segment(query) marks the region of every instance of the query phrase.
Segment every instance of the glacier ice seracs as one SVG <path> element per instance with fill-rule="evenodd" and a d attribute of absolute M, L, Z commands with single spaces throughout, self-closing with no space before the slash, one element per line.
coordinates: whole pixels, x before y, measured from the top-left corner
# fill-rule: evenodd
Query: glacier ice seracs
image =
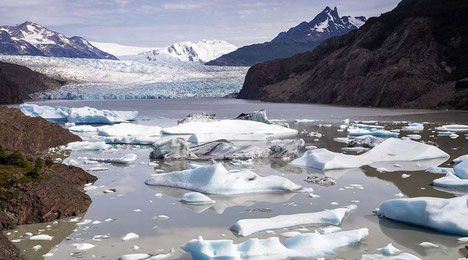
<path fill-rule="evenodd" d="M 271 192 L 294 192 L 301 191 L 303 187 L 294 183 L 283 177 L 273 175 L 264 177 L 260 176 L 249 170 L 244 170 L 233 172 L 229 172 L 220 162 L 209 166 L 191 165 L 191 168 L 186 170 L 159 174 L 144 182 L 148 185 L 173 187 L 196 191 L 208 194 L 223 194 L 228 195 L 248 193 Z"/>
<path fill-rule="evenodd" d="M 304 155 L 296 160 L 292 161 L 293 166 L 294 165 L 310 167 L 322 170 L 353 168 L 357 168 L 366 165 L 370 165 L 379 162 L 415 161 L 449 157 L 449 155 L 438 148 L 434 146 L 410 140 L 390 138 L 365 153 L 358 155 L 350 155 L 332 152 L 326 149 L 318 149 L 306 151 Z"/>
<path fill-rule="evenodd" d="M 204 240 L 201 236 L 197 239 L 194 239 L 182 246 L 182 249 L 191 254 L 193 259 L 211 259 L 215 258 L 224 259 L 282 259 L 310 257 L 315 258 L 331 255 L 335 249 L 359 243 L 363 239 L 368 236 L 369 232 L 367 228 L 358 229 L 327 234 L 320 234 L 314 233 L 300 234 L 287 239 L 282 244 L 278 237 L 274 237 L 263 239 L 252 238 L 240 244 L 236 244 L 231 240 Z"/>
<path fill-rule="evenodd" d="M 420 226 L 436 230 L 440 232 L 453 234 L 461 236 L 468 236 L 468 195 L 463 196 L 447 199 L 428 197 L 421 197 L 389 200 L 384 202 L 379 205 L 378 213 L 382 216 L 390 219 L 406 223 Z"/>
<path fill-rule="evenodd" d="M 290 227 L 303 225 L 322 224 L 340 225 L 347 214 L 356 208 L 355 204 L 350 206 L 317 212 L 309 213 L 303 213 L 288 215 L 281 215 L 269 218 L 247 219 L 240 219 L 236 224 L 231 227 L 231 230 L 242 236 L 248 236 L 254 233 L 267 230 L 277 229 Z"/>
<path fill-rule="evenodd" d="M 122 111 L 100 110 L 94 108 L 86 107 L 76 108 L 60 107 L 58 106 L 53 108 L 48 106 L 39 106 L 35 104 L 20 104 L 20 110 L 25 114 L 32 117 L 41 117 L 51 121 L 65 122 L 81 124 L 113 124 L 132 121 L 137 117 L 139 111 Z"/>

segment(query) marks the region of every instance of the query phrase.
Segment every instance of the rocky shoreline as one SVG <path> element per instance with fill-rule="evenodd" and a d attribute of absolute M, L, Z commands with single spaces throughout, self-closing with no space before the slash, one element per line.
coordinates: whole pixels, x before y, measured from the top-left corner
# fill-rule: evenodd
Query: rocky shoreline
<path fill-rule="evenodd" d="M 31 177 L 29 170 L 26 166 L 19 167 L 1 163 L 0 168 L 1 177 L 0 194 L 1 205 L 0 218 L 0 226 L 2 230 L 13 229 L 17 225 L 47 222 L 80 214 L 86 211 L 91 202 L 90 197 L 82 191 L 85 184 L 95 182 L 96 178 L 80 168 L 45 161 L 47 162 L 37 170 L 41 175 Z M 45 156 L 50 148 L 81 140 L 80 138 L 57 124 L 48 122 L 44 119 L 28 117 L 17 109 L 12 108 L 0 107 L 0 145 L 4 154 L 13 154 L 16 150 L 19 157 L 30 163 L 36 161 L 35 169 L 37 165 L 37 159 Z M 22 259 L 18 249 L 0 232 L 0 259 Z"/>

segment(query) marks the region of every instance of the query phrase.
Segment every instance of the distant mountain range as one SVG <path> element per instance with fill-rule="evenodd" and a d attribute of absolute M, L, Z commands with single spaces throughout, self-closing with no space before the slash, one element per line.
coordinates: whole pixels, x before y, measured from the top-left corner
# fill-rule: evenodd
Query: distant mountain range
<path fill-rule="evenodd" d="M 30 22 L 25 22 L 15 26 L 0 26 L 0 54 L 7 55 L 25 55 L 40 56 L 57 57 L 80 58 L 109 59 L 117 60 L 116 57 L 95 47 L 85 39 L 77 36 L 69 38 L 60 33 L 48 29 L 38 24 Z"/>
<path fill-rule="evenodd" d="M 357 29 L 366 22 L 366 18 L 362 16 L 357 17 L 345 16 L 340 17 L 337 8 L 332 9 L 327 6 L 323 11 L 316 16 L 311 22 L 303 22 L 285 32 L 281 32 L 270 42 L 256 44 L 242 47 L 230 53 L 224 55 L 207 63 L 207 65 L 230 66 L 250 66 L 254 64 L 278 58 L 285 58 L 300 53 L 310 51 L 325 40 L 335 36 L 343 35 L 353 30 Z"/>
<path fill-rule="evenodd" d="M 237 49 L 237 47 L 225 41 L 217 40 L 203 40 L 196 42 L 189 42 L 191 41 L 175 43 L 167 47 L 162 48 L 140 47 L 128 46 L 112 43 L 106 43 L 92 42 L 92 44 L 107 52 L 108 52 L 116 56 L 120 59 L 129 60 L 158 61 L 164 62 L 183 61 L 204 63 L 217 58 L 225 54 L 233 51 Z"/>

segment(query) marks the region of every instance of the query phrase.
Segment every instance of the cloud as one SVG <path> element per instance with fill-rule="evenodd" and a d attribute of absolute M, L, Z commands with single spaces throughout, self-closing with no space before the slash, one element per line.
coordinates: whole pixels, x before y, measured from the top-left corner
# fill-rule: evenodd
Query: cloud
<path fill-rule="evenodd" d="M 203 3 L 190 3 L 186 4 L 180 3 L 167 3 L 162 5 L 162 8 L 168 10 L 188 10 L 200 8 L 202 5 L 203 7 Z"/>

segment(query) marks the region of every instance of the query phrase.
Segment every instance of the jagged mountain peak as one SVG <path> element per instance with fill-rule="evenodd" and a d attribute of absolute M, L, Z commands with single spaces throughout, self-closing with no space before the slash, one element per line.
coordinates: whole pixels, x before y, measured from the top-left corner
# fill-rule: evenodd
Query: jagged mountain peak
<path fill-rule="evenodd" d="M 0 26 L 0 54 L 11 55 L 22 55 L 45 56 L 58 57 L 81 58 L 112 59 L 118 58 L 95 47 L 84 38 L 76 36 L 69 38 L 58 32 L 50 30 L 43 26 L 33 22 L 27 21 L 15 26 Z"/>

